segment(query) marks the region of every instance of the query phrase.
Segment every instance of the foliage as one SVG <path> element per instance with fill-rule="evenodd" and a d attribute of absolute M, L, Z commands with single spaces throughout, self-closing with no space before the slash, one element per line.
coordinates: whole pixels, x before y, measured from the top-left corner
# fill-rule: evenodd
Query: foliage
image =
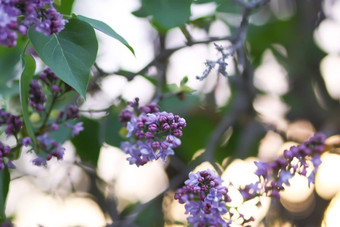
<path fill-rule="evenodd" d="M 295 174 L 307 178 L 309 188 L 313 184 L 324 154 L 330 152 L 339 154 L 339 140 L 329 136 L 340 134 L 339 119 L 335 113 L 339 113 L 339 102 L 329 91 L 319 67 L 321 61 L 327 54 L 318 49 L 313 38 L 319 16 L 324 11 L 320 2 L 283 1 L 279 3 L 289 7 L 292 2 L 291 14 L 283 20 L 273 5 L 279 2 L 272 0 L 159 0 L 140 0 L 140 8 L 131 13 L 140 20 L 147 20 L 156 38 L 154 44 L 155 56 L 147 65 L 136 72 L 123 68 L 109 72 L 99 66 L 98 47 L 102 44 L 96 35 L 96 30 L 118 41 L 128 49 L 135 58 L 140 58 L 130 43 L 107 24 L 95 18 L 72 14 L 74 1 L 59 0 L 23 1 L 10 0 L 0 2 L 0 223 L 16 222 L 15 217 L 6 217 L 6 201 L 10 187 L 16 176 L 29 177 L 19 165 L 24 156 L 32 157 L 30 163 L 42 169 L 49 169 L 53 164 L 53 158 L 59 164 L 64 162 L 73 167 L 79 167 L 90 182 L 90 187 L 86 192 L 99 206 L 108 219 L 107 226 L 158 226 L 174 224 L 188 225 L 170 215 L 166 203 L 169 196 L 172 204 L 178 202 L 185 205 L 188 224 L 194 226 L 230 226 L 233 222 L 245 226 L 261 222 L 265 225 L 288 222 L 296 225 L 301 221 L 280 203 L 268 211 L 268 218 L 244 215 L 239 207 L 254 199 L 258 201 L 257 206 L 261 207 L 263 197 L 280 198 L 282 192 L 291 186 L 291 180 Z M 163 160 L 162 169 L 169 181 L 166 189 L 146 203 L 119 200 L 111 186 L 117 182 L 107 182 L 99 173 L 99 163 L 103 150 L 108 147 L 120 148 L 130 165 L 136 165 L 139 170 L 157 160 Z M 126 100 L 122 94 L 101 110 L 96 104 L 85 110 L 83 104 L 103 91 L 103 83 L 110 77 L 115 78 L 124 77 L 128 83 L 138 77 L 148 81 L 153 88 L 153 97 L 149 100 Z M 205 60 L 205 68 L 200 75 L 186 75 L 177 83 L 169 83 L 171 61 L 184 49 L 192 52 L 191 46 L 213 47 L 216 58 Z M 254 175 L 257 181 L 238 186 L 224 182 L 221 177 L 236 159 L 247 160 L 253 158 Z M 269 53 L 272 59 L 286 74 L 287 89 L 283 92 L 276 91 L 270 86 L 261 85 L 257 76 Z M 261 146 L 272 133 L 283 142 L 294 142 L 300 144 L 286 148 L 267 161 L 262 160 Z M 267 115 L 257 105 L 263 97 L 274 98 L 290 108 L 280 116 Z M 303 222 L 321 224 L 321 217 L 328 202 L 317 197 L 316 204 L 322 208 L 303 217 Z M 185 39 L 180 46 L 169 48 L 167 43 L 172 31 L 180 31 Z M 219 22 L 232 33 L 216 37 L 209 34 Z M 207 15 L 196 17 L 193 9 L 207 5 L 213 6 L 214 10 Z M 312 125 L 304 131 L 292 132 L 293 123 L 300 120 Z M 228 195 L 231 190 L 237 191 L 244 200 L 238 205 L 232 205 L 233 197 Z M 75 155 L 74 161 L 65 158 L 71 143 L 74 147 Z M 197 170 L 198 165 L 209 162 L 212 169 Z M 194 86 L 193 80 L 199 80 L 203 88 Z M 197 31 L 206 37 L 201 39 L 195 36 Z M 222 103 L 220 93 L 227 97 Z M 72 192 L 80 191 L 72 186 Z"/>

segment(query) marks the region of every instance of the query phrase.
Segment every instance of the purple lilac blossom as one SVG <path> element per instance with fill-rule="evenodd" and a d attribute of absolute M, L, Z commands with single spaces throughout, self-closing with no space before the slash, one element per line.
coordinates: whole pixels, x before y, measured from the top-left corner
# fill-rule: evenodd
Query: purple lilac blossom
<path fill-rule="evenodd" d="M 42 151 L 46 152 L 47 154 L 46 159 L 45 159 L 41 157 L 40 156 L 33 160 L 33 164 L 38 166 L 43 165 L 46 163 L 46 160 L 50 160 L 52 157 L 56 157 L 59 160 L 63 159 L 64 152 L 65 148 L 61 147 L 61 145 L 54 140 L 50 138 L 50 137 L 49 133 L 44 133 L 43 135 L 37 136 L 37 140 Z"/>
<path fill-rule="evenodd" d="M 220 227 L 219 226 L 225 227 L 230 226 L 231 222 L 230 220 L 225 220 L 222 216 L 228 212 L 228 209 L 226 207 L 226 203 L 231 201 L 230 197 L 227 195 L 228 189 L 222 185 L 222 181 L 220 177 L 213 171 L 208 169 L 204 171 L 199 171 L 195 173 L 191 172 L 189 174 L 189 179 L 185 181 L 185 185 L 181 188 L 177 190 L 174 198 L 179 201 L 180 204 L 185 204 L 186 214 L 190 214 L 187 219 L 190 224 L 195 227 L 204 226 Z"/>
<path fill-rule="evenodd" d="M 72 129 L 72 135 L 73 137 L 79 134 L 81 130 L 82 131 L 84 130 L 83 123 L 84 122 L 79 122 L 74 125 L 67 124 L 67 127 L 71 129 Z"/>
<path fill-rule="evenodd" d="M 21 119 L 18 115 L 11 115 L 11 113 L 8 117 L 6 122 L 7 126 L 5 129 L 5 133 L 8 135 L 15 135 L 19 132 L 23 125 L 23 121 Z"/>
<path fill-rule="evenodd" d="M 124 109 L 120 114 L 119 119 L 126 128 L 128 132 L 126 137 L 130 140 L 122 143 L 120 148 L 127 154 L 131 156 L 127 159 L 130 163 L 138 166 L 143 165 L 149 161 L 158 160 L 160 157 L 164 162 L 168 155 L 173 155 L 174 151 L 173 149 L 181 145 L 181 140 L 178 138 L 182 136 L 182 129 L 187 126 L 185 119 L 171 113 L 164 112 L 160 112 L 156 104 L 155 103 L 151 103 L 145 106 L 139 107 L 139 100 L 137 97 L 134 102 L 129 102 L 130 107 L 134 110 Z"/>
<path fill-rule="evenodd" d="M 37 166 L 45 166 L 47 164 L 46 159 L 43 158 L 39 156 L 33 160 L 32 163 Z"/>
<path fill-rule="evenodd" d="M 0 109 L 0 126 L 2 125 L 6 125 L 5 130 L 5 132 L 8 136 L 13 135 L 17 135 L 18 131 L 19 132 L 23 125 L 23 121 L 21 119 L 18 115 L 12 115 L 11 113 L 7 112 L 2 109 Z"/>
<path fill-rule="evenodd" d="M 0 45 L 11 47 L 13 47 L 17 44 L 18 32 L 24 36 L 27 32 L 29 27 L 34 26 L 34 29 L 38 32 L 40 32 L 48 36 L 54 33 L 58 33 L 63 30 L 67 21 L 55 8 L 53 5 L 53 0 L 4 0 L 0 2 Z"/>
<path fill-rule="evenodd" d="M 5 167 L 4 158 L 9 155 L 11 150 L 9 146 L 5 145 L 4 144 L 0 142 L 0 171 L 4 169 Z M 8 166 L 8 163 L 7 164 Z M 11 165 L 10 166 L 11 168 Z"/>
<path fill-rule="evenodd" d="M 45 103 L 47 99 L 45 95 L 42 91 L 42 87 L 41 86 L 37 80 L 32 80 L 30 84 L 29 97 L 29 104 L 32 108 L 38 112 L 41 112 L 45 110 L 44 103 Z"/>
<path fill-rule="evenodd" d="M 245 200 L 253 198 L 259 195 L 264 194 L 274 197 L 279 197 L 279 192 L 284 190 L 286 186 L 290 186 L 289 180 L 296 174 L 307 177 L 308 181 L 308 187 L 312 183 L 314 183 L 316 171 L 321 163 L 320 155 L 324 152 L 325 144 L 325 136 L 321 133 L 317 133 L 300 145 L 290 147 L 290 149 L 284 150 L 283 157 L 278 157 L 274 162 L 268 163 L 260 161 L 254 163 L 257 167 L 255 174 L 259 177 L 259 181 L 255 184 L 251 184 L 239 189 Z M 310 165 L 311 162 L 313 165 L 313 171 L 307 176 L 307 169 Z M 299 162 L 293 164 L 293 160 Z"/>
<path fill-rule="evenodd" d="M 27 146 L 32 144 L 32 141 L 30 137 L 25 137 L 23 138 L 22 139 L 22 143 L 26 148 Z"/>

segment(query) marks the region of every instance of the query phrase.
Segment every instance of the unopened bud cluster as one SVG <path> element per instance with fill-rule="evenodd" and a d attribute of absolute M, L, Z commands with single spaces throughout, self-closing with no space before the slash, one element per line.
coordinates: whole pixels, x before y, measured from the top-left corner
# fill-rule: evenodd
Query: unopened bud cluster
<path fill-rule="evenodd" d="M 13 47 L 16 45 L 18 36 L 17 33 L 18 32 L 23 35 L 26 34 L 29 27 L 34 26 L 35 31 L 45 34 L 46 36 L 50 35 L 54 33 L 58 33 L 63 30 L 67 20 L 57 11 L 53 5 L 54 0 L 0 0 L 0 45 L 11 47 Z"/>
<path fill-rule="evenodd" d="M 151 103 L 145 106 L 139 107 L 139 100 L 137 97 L 134 102 L 128 103 L 133 110 L 128 108 L 123 110 L 120 115 L 120 120 L 127 130 L 128 131 L 127 136 L 130 140 L 129 142 L 123 142 L 121 145 L 121 149 L 126 153 L 130 155 L 128 158 L 130 164 L 135 164 L 138 166 L 143 165 L 149 161 L 158 160 L 160 157 L 164 162 L 167 155 L 173 155 L 174 153 L 173 149 L 181 145 L 181 140 L 179 139 L 182 135 L 182 129 L 187 126 L 185 119 L 171 113 L 163 112 L 159 112 L 159 110 L 155 103 Z"/>
<path fill-rule="evenodd" d="M 52 99 L 56 99 L 72 89 L 70 86 L 63 82 L 47 67 L 43 72 L 39 74 L 39 80 L 32 80 L 30 84 L 29 97 L 29 103 L 31 107 L 39 113 L 46 111 L 45 105 L 47 100 L 46 96 L 43 91 L 42 85 L 44 85 L 51 95 Z M 47 164 L 45 162 L 49 160 L 53 157 L 55 157 L 60 161 L 63 157 L 65 149 L 58 143 L 54 140 L 50 138 L 50 134 L 51 133 L 47 132 L 42 135 L 39 135 L 37 138 L 41 151 L 45 152 L 45 159 L 40 156 L 33 160 L 33 163 L 38 166 Z M 79 134 L 79 132 L 83 130 L 83 122 L 80 122 L 74 125 L 67 124 L 65 123 L 69 120 L 77 119 L 80 117 L 79 110 L 76 106 L 70 105 L 64 110 L 60 110 L 56 119 L 45 126 L 50 132 L 59 130 L 59 125 L 64 124 L 72 130 L 72 135 L 73 137 Z"/>
<path fill-rule="evenodd" d="M 14 115 L 1 109 L 0 110 L 0 127 L 4 127 L 4 132 L 5 132 L 7 136 L 14 136 L 17 138 L 20 131 L 23 125 L 23 121 L 22 120 L 18 115 Z M 11 150 L 10 146 L 6 145 L 1 142 L 0 143 L 0 170 L 3 170 L 5 167 L 5 158 L 7 158 L 7 164 L 9 167 L 13 167 L 13 165 L 10 160 L 8 156 L 10 155 Z"/>
<path fill-rule="evenodd" d="M 64 109 L 59 111 L 57 117 L 53 119 L 50 119 L 50 114 L 57 99 L 67 92 L 72 90 L 72 88 L 59 79 L 48 67 L 43 72 L 39 74 L 38 79 L 30 82 L 30 87 L 28 97 L 28 102 L 33 112 L 37 112 L 41 119 L 42 123 L 36 131 L 36 144 L 33 144 L 32 138 L 26 137 L 19 139 L 22 134 L 26 134 L 27 132 L 22 133 L 23 122 L 19 116 L 11 114 L 0 109 L 0 127 L 4 125 L 4 131 L 8 136 L 13 135 L 17 141 L 17 146 L 32 146 L 31 150 L 35 150 L 38 156 L 33 160 L 33 164 L 39 166 L 44 165 L 54 157 L 58 160 L 63 159 L 64 151 L 65 149 L 55 140 L 51 136 L 51 132 L 58 131 L 62 124 L 71 129 L 73 137 L 79 134 L 83 129 L 83 122 L 79 122 L 73 125 L 68 124 L 69 120 L 74 120 L 80 118 L 79 110 L 77 106 L 69 105 Z M 11 149 L 10 147 L 0 143 L 0 170 L 4 168 L 4 156 L 7 160 L 7 165 L 12 165 L 8 157 Z"/>

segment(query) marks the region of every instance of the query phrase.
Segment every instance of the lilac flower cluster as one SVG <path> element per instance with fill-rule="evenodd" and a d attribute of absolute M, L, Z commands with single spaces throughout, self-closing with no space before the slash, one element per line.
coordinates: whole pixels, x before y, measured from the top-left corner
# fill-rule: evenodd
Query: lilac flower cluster
<path fill-rule="evenodd" d="M 46 165 L 48 161 L 55 157 L 59 160 L 63 159 L 65 148 L 61 147 L 59 143 L 50 137 L 50 133 L 47 132 L 42 135 L 37 136 L 37 140 L 39 144 L 39 149 L 44 152 L 44 157 L 40 156 L 33 160 L 33 164 L 39 166 Z M 49 125 L 47 129 L 51 131 L 55 131 L 59 130 L 59 125 L 64 123 L 69 120 L 73 119 L 77 119 L 80 117 L 79 110 L 76 106 L 70 105 L 64 110 L 60 110 L 57 117 L 53 123 Z M 66 124 L 66 126 L 72 130 L 72 137 L 74 137 L 84 130 L 83 122 L 79 122 L 74 125 Z"/>
<path fill-rule="evenodd" d="M 17 115 L 13 115 L 11 114 L 12 113 L 6 112 L 2 109 L 0 109 L 0 126 L 5 125 L 6 125 L 5 129 L 5 133 L 9 136 L 12 135 L 16 136 L 22 127 L 23 126 L 23 122 L 19 116 Z"/>
<path fill-rule="evenodd" d="M 45 110 L 45 106 L 44 106 L 47 99 L 45 94 L 43 93 L 42 86 L 41 84 L 45 84 L 46 86 L 51 92 L 54 97 L 58 97 L 72 89 L 71 87 L 59 79 L 55 73 L 53 73 L 51 69 L 47 67 L 43 72 L 39 74 L 39 80 L 32 80 L 30 84 L 29 97 L 29 104 L 32 108 L 38 112 L 41 112 Z"/>
<path fill-rule="evenodd" d="M 130 102 L 129 105 L 135 110 L 125 109 L 121 112 L 119 117 L 121 122 L 126 128 L 128 132 L 126 138 L 130 138 L 130 142 L 123 142 L 121 145 L 121 149 L 131 156 L 127 158 L 131 164 L 135 164 L 138 166 L 143 165 L 149 161 L 158 160 L 160 157 L 164 162 L 167 155 L 173 155 L 174 153 L 173 149 L 181 145 L 181 140 L 178 138 L 182 136 L 182 129 L 187 126 L 185 119 L 171 113 L 163 112 L 159 112 L 159 110 L 155 103 L 151 103 L 145 106 L 139 107 L 139 100 L 137 97 L 134 102 Z"/>
<path fill-rule="evenodd" d="M 1 109 L 0 110 L 0 127 L 5 125 L 5 133 L 9 136 L 13 135 L 16 138 L 18 138 L 18 134 L 20 131 L 23 125 L 23 121 L 21 119 L 18 115 L 14 115 Z M 5 156 L 8 160 L 7 165 L 10 168 L 15 168 L 14 164 L 8 159 L 11 149 L 10 147 L 0 142 L 0 171 L 4 169 L 5 168 L 5 164 L 4 160 Z M 25 137 L 24 141 L 26 142 L 27 139 Z"/>
<path fill-rule="evenodd" d="M 5 145 L 4 144 L 0 142 L 0 171 L 4 169 L 5 168 L 4 157 L 8 156 L 10 154 L 10 150 L 11 150 L 9 146 Z"/>
<path fill-rule="evenodd" d="M 72 135 L 73 137 L 79 134 L 84 129 L 83 122 L 79 122 L 74 125 L 68 124 L 67 121 L 76 119 L 80 118 L 79 110 L 77 106 L 69 105 L 64 110 L 60 110 L 57 117 L 54 121 L 47 121 L 47 119 L 41 127 L 48 131 L 42 135 L 37 136 L 38 146 L 40 150 L 45 154 L 43 158 L 39 155 L 33 162 L 36 166 L 46 165 L 47 161 L 54 157 L 55 157 L 59 160 L 63 159 L 64 152 L 64 148 L 54 140 L 50 138 L 50 132 L 59 130 L 60 125 L 64 124 L 72 130 Z M 73 89 L 68 85 L 59 79 L 55 73 L 51 69 L 47 67 L 43 72 L 39 74 L 38 80 L 32 80 L 30 84 L 29 97 L 29 104 L 32 108 L 39 113 L 45 112 L 41 116 L 48 119 L 52 106 L 46 110 L 45 105 L 47 101 L 47 97 L 43 91 L 43 85 L 50 92 L 52 101 L 50 105 L 53 105 L 55 100 L 67 92 Z"/>
<path fill-rule="evenodd" d="M 45 110 L 44 103 L 45 103 L 47 99 L 45 95 L 42 91 L 42 87 L 41 86 L 38 82 L 37 80 L 32 80 L 30 84 L 29 97 L 29 104 L 32 108 L 38 112 L 41 112 Z"/>
<path fill-rule="evenodd" d="M 40 149 L 47 153 L 46 158 L 39 156 L 35 159 L 33 160 L 33 164 L 39 166 L 45 165 L 47 164 L 46 160 L 47 161 L 52 159 L 52 157 L 56 157 L 58 160 L 62 160 L 64 154 L 65 148 L 61 147 L 59 143 L 48 137 L 50 137 L 49 133 L 44 133 L 44 134 L 37 137 L 37 141 L 39 142 Z"/>
<path fill-rule="evenodd" d="M 318 133 L 300 145 L 290 147 L 290 149 L 284 151 L 283 157 L 278 157 L 275 161 L 268 163 L 260 161 L 255 163 L 257 169 L 255 173 L 259 178 L 259 182 L 247 185 L 239 190 L 246 201 L 259 195 L 264 194 L 275 197 L 279 197 L 279 192 L 283 190 L 285 185 L 290 186 L 289 180 L 296 174 L 307 177 L 308 178 L 308 184 L 314 183 L 315 174 L 321 162 L 320 155 L 324 150 L 325 144 L 325 135 Z M 307 176 L 307 170 L 311 162 L 313 165 L 313 171 Z"/>
<path fill-rule="evenodd" d="M 228 189 L 222 185 L 222 180 L 214 171 L 210 170 L 203 171 L 199 171 L 195 173 L 191 172 L 189 174 L 189 179 L 185 181 L 185 186 L 177 190 L 174 198 L 179 201 L 180 204 L 185 204 L 186 214 L 189 214 L 188 221 L 192 226 L 197 227 L 202 227 L 207 226 L 216 227 L 220 226 L 224 227 L 226 226 L 230 226 L 231 220 L 227 221 L 221 216 L 228 212 L 228 209 L 226 207 L 226 202 L 230 202 L 231 198 L 227 195 Z"/>
<path fill-rule="evenodd" d="M 42 33 L 48 36 L 54 33 L 58 33 L 63 30 L 67 20 L 57 11 L 53 5 L 53 0 L 0 0 L 0 44 L 5 46 L 12 47 L 16 46 L 17 38 L 18 36 L 16 32 L 18 32 L 24 36 L 27 32 L 28 28 L 33 25 L 35 25 L 34 29 L 38 32 Z"/>

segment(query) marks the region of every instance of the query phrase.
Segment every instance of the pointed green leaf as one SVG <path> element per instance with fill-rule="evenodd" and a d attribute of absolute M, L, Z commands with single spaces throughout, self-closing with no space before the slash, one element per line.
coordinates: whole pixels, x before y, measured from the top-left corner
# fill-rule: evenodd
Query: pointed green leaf
<path fill-rule="evenodd" d="M 96 29 L 115 39 L 119 41 L 123 44 L 135 55 L 134 50 L 128 43 L 125 39 L 112 29 L 110 26 L 103 22 L 98 20 L 86 17 L 81 15 L 77 15 L 77 18 L 88 23 Z"/>
<path fill-rule="evenodd" d="M 36 141 L 32 125 L 30 121 L 30 116 L 28 110 L 29 89 L 30 89 L 29 85 L 33 77 L 35 70 L 36 65 L 34 60 L 30 55 L 26 54 L 25 53 L 22 57 L 23 71 L 19 82 L 20 90 L 20 99 L 23 116 L 24 123 L 28 134 L 32 139 L 33 143 L 36 144 Z"/>
<path fill-rule="evenodd" d="M 2 170 L 0 172 L 0 223 L 1 223 L 6 220 L 5 210 L 6 200 L 9 188 L 10 180 L 10 175 L 7 166 Z"/>
<path fill-rule="evenodd" d="M 36 32 L 31 28 L 28 33 L 30 39 L 34 48 L 40 57 L 51 69 L 57 76 L 76 90 L 81 95 L 85 97 L 90 75 L 92 65 L 93 65 L 96 58 L 98 48 L 98 44 L 94 30 L 88 23 L 77 19 L 70 19 L 66 25 L 64 30 L 57 35 L 46 36 L 40 33 Z"/>

